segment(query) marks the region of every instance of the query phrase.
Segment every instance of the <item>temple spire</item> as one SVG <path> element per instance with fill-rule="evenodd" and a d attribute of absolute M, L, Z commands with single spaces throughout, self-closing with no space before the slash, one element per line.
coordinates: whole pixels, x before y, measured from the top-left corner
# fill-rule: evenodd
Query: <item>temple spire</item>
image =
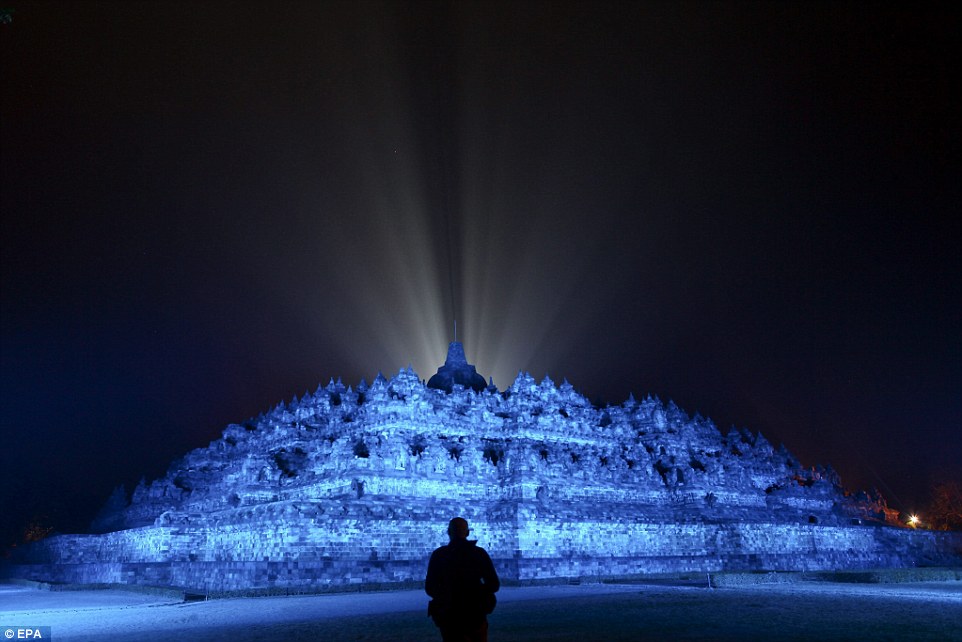
<path fill-rule="evenodd" d="M 475 366 L 467 362 L 463 346 L 460 342 L 454 341 L 449 344 L 446 360 L 444 365 L 439 368 L 437 372 L 427 383 L 428 387 L 451 392 L 454 384 L 458 384 L 466 388 L 470 388 L 478 392 L 482 391 L 487 385 L 483 377 L 477 373 Z"/>

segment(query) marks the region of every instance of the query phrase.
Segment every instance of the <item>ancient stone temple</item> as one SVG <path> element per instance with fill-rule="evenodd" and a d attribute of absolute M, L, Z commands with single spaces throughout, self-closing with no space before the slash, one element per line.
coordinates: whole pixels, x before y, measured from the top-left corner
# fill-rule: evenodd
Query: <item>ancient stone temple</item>
<path fill-rule="evenodd" d="M 451 516 L 464 515 L 505 581 L 521 582 L 632 576 L 654 573 L 735 569 L 806 570 L 958 563 L 957 538 L 885 525 L 884 500 L 845 495 L 831 469 L 806 469 L 787 451 L 744 429 L 721 434 L 711 421 L 651 398 L 597 409 L 570 385 L 522 374 L 503 392 L 485 381 L 467 361 L 461 343 L 451 343 L 446 362 L 426 384 L 410 369 L 351 388 L 337 381 L 241 424 L 229 424 L 219 439 L 173 463 L 164 477 L 138 486 L 129 501 L 121 493 L 96 522 L 100 534 L 54 536 L 35 545 L 11 572 L 20 578 L 77 583 L 131 583 L 174 586 L 212 593 L 313 591 L 352 586 L 400 585 L 422 581 L 431 550 L 446 541 L 444 530 Z"/>
<path fill-rule="evenodd" d="M 427 387 L 442 390 L 448 393 L 453 392 L 454 385 L 459 385 L 464 388 L 480 392 L 485 389 L 486 385 L 483 377 L 477 373 L 475 366 L 468 364 L 461 342 L 454 342 L 450 344 L 445 364 L 439 368 L 437 372 L 427 383 Z"/>

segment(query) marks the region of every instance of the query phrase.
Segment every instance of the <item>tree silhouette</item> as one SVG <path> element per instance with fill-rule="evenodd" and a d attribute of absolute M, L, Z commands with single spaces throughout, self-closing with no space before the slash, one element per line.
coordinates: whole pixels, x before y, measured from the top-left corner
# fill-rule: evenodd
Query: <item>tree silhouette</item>
<path fill-rule="evenodd" d="M 956 481 L 944 481 L 933 485 L 930 503 L 924 515 L 924 520 L 933 530 L 962 530 L 962 486 Z"/>

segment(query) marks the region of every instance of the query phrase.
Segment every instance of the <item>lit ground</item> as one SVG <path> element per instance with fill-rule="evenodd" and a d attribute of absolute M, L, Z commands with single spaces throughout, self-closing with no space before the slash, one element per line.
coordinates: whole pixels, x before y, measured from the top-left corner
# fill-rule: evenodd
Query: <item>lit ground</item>
<path fill-rule="evenodd" d="M 736 639 L 823 640 L 962 640 L 962 581 L 891 584 L 841 584 L 825 583 L 775 584 L 715 589 L 692 585 L 640 584 L 502 588 L 496 613 L 491 616 L 491 642 L 539 640 L 732 640 Z M 168 598 L 118 590 L 51 592 L 13 585 L 0 585 L 0 626 L 51 626 L 53 640 L 189 640 L 193 641 L 308 640 L 440 640 L 425 612 L 426 597 L 418 591 L 308 596 L 225 599 L 184 604 Z"/>

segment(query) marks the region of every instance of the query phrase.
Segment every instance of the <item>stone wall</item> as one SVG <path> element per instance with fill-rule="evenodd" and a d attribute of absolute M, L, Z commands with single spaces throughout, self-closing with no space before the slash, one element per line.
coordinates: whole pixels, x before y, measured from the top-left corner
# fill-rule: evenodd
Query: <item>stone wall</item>
<path fill-rule="evenodd" d="M 9 573 L 22 579 L 83 584 L 119 583 L 173 586 L 205 593 L 307 592 L 356 586 L 411 586 L 422 582 L 431 550 L 445 541 L 443 519 L 428 519 L 431 509 L 386 520 L 371 520 L 358 513 L 341 516 L 309 516 L 309 507 L 301 506 L 300 516 L 286 521 L 206 526 L 150 526 L 100 535 L 61 535 L 41 542 Z M 815 524 L 743 523 L 667 523 L 627 519 L 569 520 L 545 515 L 534 506 L 486 507 L 495 518 L 470 517 L 473 534 L 491 555 L 505 582 L 559 581 L 574 578 L 629 577 L 655 573 L 706 572 L 728 570 L 829 570 L 962 564 L 962 534 L 927 532 L 881 526 L 823 526 Z"/>
<path fill-rule="evenodd" d="M 863 524 L 884 517 L 887 507 L 879 496 L 847 496 L 831 468 L 804 468 L 784 447 L 774 448 L 759 434 L 733 429 L 724 437 L 708 419 L 689 417 L 673 404 L 650 398 L 597 409 L 565 382 L 560 386 L 521 374 L 507 390 L 464 390 L 455 385 L 450 393 L 428 388 L 410 369 L 353 390 L 337 381 L 247 422 L 227 426 L 221 438 L 174 461 L 164 477 L 138 486 L 125 506 L 123 493 L 114 493 L 98 523 L 125 529 L 96 535 L 62 535 L 32 545 L 7 573 L 27 579 L 76 583 L 125 583 L 170 585 L 211 592 L 305 591 L 361 585 L 395 586 L 422 581 L 430 551 L 447 540 L 443 530 L 451 516 L 466 516 L 482 546 L 489 550 L 506 582 L 548 581 L 574 577 L 619 577 L 651 573 L 730 570 L 831 570 L 872 567 L 961 564 L 958 536 Z"/>

